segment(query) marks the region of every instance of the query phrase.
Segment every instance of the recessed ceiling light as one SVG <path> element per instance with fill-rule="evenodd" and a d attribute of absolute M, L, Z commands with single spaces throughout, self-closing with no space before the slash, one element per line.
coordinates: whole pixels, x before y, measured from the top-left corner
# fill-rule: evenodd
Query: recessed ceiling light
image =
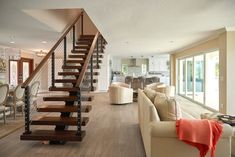
<path fill-rule="evenodd" d="M 40 43 L 45 44 L 47 43 L 47 41 L 43 41 Z"/>
<path fill-rule="evenodd" d="M 170 41 L 170 43 L 174 43 L 174 41 Z"/>
<path fill-rule="evenodd" d="M 14 41 L 10 41 L 11 45 L 12 44 L 16 43 Z"/>

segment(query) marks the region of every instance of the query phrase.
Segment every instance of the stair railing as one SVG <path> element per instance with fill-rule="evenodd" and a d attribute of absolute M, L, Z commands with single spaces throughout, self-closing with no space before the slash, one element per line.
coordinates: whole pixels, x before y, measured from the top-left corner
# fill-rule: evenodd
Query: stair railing
<path fill-rule="evenodd" d="M 71 30 L 72 30 L 72 40 L 73 48 L 75 48 L 76 38 L 76 32 L 75 34 L 76 28 L 77 23 L 78 24 L 80 18 L 81 20 L 81 34 L 83 34 L 83 10 L 75 19 L 71 24 L 64 32 L 62 35 L 50 50 L 47 54 L 42 60 L 32 73 L 26 80 L 22 85 L 22 88 L 25 88 L 25 96 L 24 100 L 25 106 L 24 113 L 25 111 L 25 130 L 24 134 L 29 134 L 31 133 L 30 128 L 30 122 L 31 124 L 30 115 L 30 85 L 32 81 L 33 81 L 43 68 L 46 64 L 51 57 L 51 84 L 53 88 L 55 85 L 55 51 L 59 45 L 63 42 L 64 50 L 64 54 L 63 61 L 64 65 L 66 65 L 67 55 L 67 39 L 66 37 Z"/>
<path fill-rule="evenodd" d="M 78 88 L 77 97 L 78 104 L 76 105 L 78 105 L 77 110 L 77 134 L 79 135 L 81 132 L 81 88 L 82 82 L 85 76 L 85 74 L 89 64 L 89 62 L 91 63 L 90 68 L 91 68 L 90 70 L 91 76 L 90 80 L 92 83 L 93 86 L 93 55 L 92 57 L 95 47 L 96 43 L 98 40 L 99 34 L 101 33 L 97 32 L 94 38 L 89 51 L 84 62 L 83 68 L 82 69 L 77 80 L 76 84 L 76 88 Z M 93 88 L 92 85 L 91 88 Z"/>

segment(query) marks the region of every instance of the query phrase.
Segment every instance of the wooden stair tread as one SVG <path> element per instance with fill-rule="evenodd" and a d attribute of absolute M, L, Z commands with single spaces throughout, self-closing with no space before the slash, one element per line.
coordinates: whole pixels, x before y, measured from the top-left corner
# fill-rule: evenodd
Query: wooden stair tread
<path fill-rule="evenodd" d="M 81 58 L 85 59 L 86 57 L 86 55 L 82 54 L 78 55 L 80 54 L 75 54 L 77 55 L 68 55 L 69 58 Z"/>
<path fill-rule="evenodd" d="M 31 121 L 31 125 L 64 125 L 77 126 L 77 117 L 61 117 L 45 116 L 40 116 L 42 117 L 38 117 L 32 120 Z M 84 126 L 88 123 L 89 119 L 88 117 L 82 117 L 81 120 L 81 125 Z"/>
<path fill-rule="evenodd" d="M 50 86 L 49 91 L 66 91 L 73 92 L 77 92 L 79 89 L 75 87 L 51 87 Z"/>
<path fill-rule="evenodd" d="M 77 79 L 55 79 L 54 82 L 57 83 L 77 83 Z M 99 81 L 97 79 L 93 79 L 93 83 L 97 83 Z M 91 79 L 85 79 L 82 81 L 91 82 Z"/>
<path fill-rule="evenodd" d="M 65 96 L 61 95 L 63 96 L 59 95 L 55 95 L 57 96 L 53 96 L 43 97 L 44 102 L 45 101 L 77 101 L 77 96 Z"/>
<path fill-rule="evenodd" d="M 82 49 L 89 50 L 90 49 L 90 45 L 75 45 L 75 49 Z"/>
<path fill-rule="evenodd" d="M 86 50 L 80 50 L 74 49 L 76 50 L 71 50 L 72 53 L 77 54 L 78 53 L 83 54 L 83 55 L 88 53 L 90 51 Z"/>
<path fill-rule="evenodd" d="M 58 72 L 58 75 L 75 75 L 77 76 L 81 73 L 77 72 Z M 93 75 L 99 75 L 99 72 L 93 72 Z M 90 72 L 86 72 L 86 75 L 90 75 Z"/>
<path fill-rule="evenodd" d="M 76 83 L 77 81 L 77 79 L 55 79 L 54 82 L 57 83 Z"/>
<path fill-rule="evenodd" d="M 82 130 L 81 135 L 77 135 L 77 131 L 75 130 L 65 130 L 61 131 L 49 130 L 34 130 L 29 134 L 22 134 L 20 137 L 21 140 L 38 140 L 47 141 L 45 140 L 52 141 L 82 141 L 86 133 L 87 132 L 83 131 Z"/>
<path fill-rule="evenodd" d="M 83 60 L 66 60 L 66 63 L 79 63 L 80 64 L 86 62 Z"/>
<path fill-rule="evenodd" d="M 86 62 L 83 60 L 75 60 L 69 59 L 71 60 L 67 60 L 66 63 L 75 63 L 80 64 Z M 97 59 L 95 58 L 93 58 L 93 63 L 97 63 Z M 98 60 L 98 63 L 102 63 L 102 60 Z"/>
<path fill-rule="evenodd" d="M 77 96 L 65 96 L 61 95 L 63 96 L 59 95 L 55 95 L 57 96 L 53 96 L 43 97 L 44 102 L 45 101 L 77 101 Z M 82 96 L 81 99 L 83 101 L 92 101 L 94 98 L 94 96 Z"/>
<path fill-rule="evenodd" d="M 78 106 L 72 105 L 74 106 L 58 105 L 46 104 L 44 105 L 40 105 L 37 109 L 38 112 L 77 112 Z M 86 112 L 86 113 L 91 111 L 92 107 L 91 105 L 82 105 L 81 108 L 81 112 Z"/>
<path fill-rule="evenodd" d="M 80 65 L 75 65 L 77 66 L 71 65 L 63 65 L 62 68 L 65 69 L 82 69 L 82 66 Z"/>
<path fill-rule="evenodd" d="M 71 50 L 71 53 L 76 54 L 88 54 L 89 52 L 89 50 L 82 50 L 78 49 L 80 50 L 74 49 L 76 50 Z M 103 54 L 104 52 L 99 49 L 98 54 Z M 96 55 L 97 53 L 96 48 L 93 52 L 93 55 Z"/>
<path fill-rule="evenodd" d="M 80 65 L 75 65 L 77 66 L 73 65 L 63 65 L 63 67 L 61 68 L 66 69 L 76 69 L 81 70 L 82 68 L 82 66 Z M 94 65 L 93 64 L 93 69 L 100 69 L 100 66 Z M 90 66 L 86 67 L 89 69 L 90 69 Z"/>
<path fill-rule="evenodd" d="M 78 45 L 83 44 L 87 45 L 91 45 L 93 43 L 91 41 L 83 40 L 79 40 L 81 41 L 77 41 L 76 44 Z"/>
<path fill-rule="evenodd" d="M 80 72 L 58 72 L 58 75 L 74 75 L 79 76 Z"/>

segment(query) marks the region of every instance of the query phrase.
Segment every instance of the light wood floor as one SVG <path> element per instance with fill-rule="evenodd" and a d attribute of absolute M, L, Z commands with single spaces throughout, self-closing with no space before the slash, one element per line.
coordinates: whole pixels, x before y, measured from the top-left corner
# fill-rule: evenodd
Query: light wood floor
<path fill-rule="evenodd" d="M 87 134 L 82 142 L 69 142 L 64 145 L 44 145 L 37 141 L 20 141 L 19 136 L 23 132 L 23 128 L 15 132 L 0 140 L 0 157 L 76 157 L 141 157 L 145 157 L 145 154 L 138 125 L 137 105 L 136 103 L 124 105 L 109 105 L 109 98 L 107 93 L 99 93 L 95 95 L 95 99 L 92 103 L 93 110 L 89 114 L 90 120 L 86 128 Z"/>

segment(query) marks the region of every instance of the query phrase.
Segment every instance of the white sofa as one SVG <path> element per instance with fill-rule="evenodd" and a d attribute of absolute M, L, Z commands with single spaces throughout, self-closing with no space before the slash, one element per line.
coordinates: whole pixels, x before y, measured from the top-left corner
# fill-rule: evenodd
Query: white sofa
<path fill-rule="evenodd" d="M 148 157 L 199 157 L 199 151 L 195 148 L 179 140 L 178 139 L 175 128 L 175 121 L 160 121 L 157 111 L 154 105 L 142 90 L 138 90 L 138 109 L 139 123 L 142 137 L 145 149 L 146 155 Z M 215 157 L 231 157 L 231 143 L 232 129 L 229 125 L 223 124 L 223 133 L 217 145 Z M 192 118 L 192 116 L 188 117 L 186 113 L 182 113 L 184 118 Z M 208 153 L 207 156 L 208 157 L 210 153 Z"/>
<path fill-rule="evenodd" d="M 132 103 L 133 101 L 133 89 L 128 86 L 130 85 L 123 83 L 119 82 L 115 82 L 114 84 L 113 82 L 109 88 L 109 92 L 110 102 L 113 104 L 123 104 Z"/>

